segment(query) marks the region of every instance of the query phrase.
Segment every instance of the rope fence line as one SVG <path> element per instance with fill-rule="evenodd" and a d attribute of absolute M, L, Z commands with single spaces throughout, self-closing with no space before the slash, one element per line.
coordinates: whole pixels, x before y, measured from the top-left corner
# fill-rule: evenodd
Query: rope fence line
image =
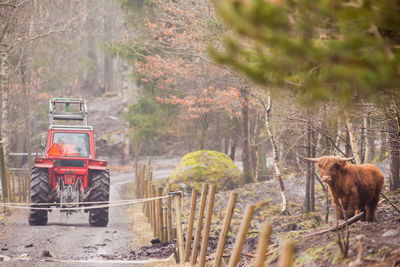
<path fill-rule="evenodd" d="M 135 199 L 119 201 L 113 201 L 105 202 L 108 204 L 99 205 L 95 205 L 80 207 L 43 207 L 45 208 L 35 207 L 36 206 L 45 206 L 54 205 L 58 206 L 75 204 L 76 205 L 82 204 L 83 205 L 90 205 L 96 202 L 91 202 L 57 203 L 0 203 L 0 207 L 3 207 L 19 209 L 40 210 L 56 210 L 63 211 L 82 210 L 86 210 L 102 208 L 106 208 L 118 206 L 129 205 L 133 204 L 142 203 L 155 200 L 168 198 L 173 195 L 167 195 L 165 196 L 149 198 Z"/>

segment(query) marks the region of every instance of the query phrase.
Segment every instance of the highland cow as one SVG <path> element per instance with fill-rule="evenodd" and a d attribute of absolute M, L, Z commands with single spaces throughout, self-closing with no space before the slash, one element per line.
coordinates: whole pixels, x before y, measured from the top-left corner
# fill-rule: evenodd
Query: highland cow
<path fill-rule="evenodd" d="M 360 212 L 364 212 L 363 220 L 371 222 L 375 221 L 375 214 L 384 181 L 384 177 L 377 167 L 371 164 L 366 164 L 356 165 L 349 162 L 354 158 L 342 158 L 331 156 L 323 156 L 319 158 L 303 158 L 310 161 L 317 162 L 322 181 L 328 185 L 335 209 L 339 218 L 344 219 L 340 205 L 339 200 L 341 200 L 346 217 L 349 218 Z"/>

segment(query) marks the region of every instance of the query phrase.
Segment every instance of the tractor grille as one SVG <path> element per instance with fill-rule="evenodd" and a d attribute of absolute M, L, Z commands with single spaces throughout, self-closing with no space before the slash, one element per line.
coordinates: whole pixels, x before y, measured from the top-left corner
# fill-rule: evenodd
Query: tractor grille
<path fill-rule="evenodd" d="M 85 161 L 83 160 L 56 160 L 55 162 L 55 166 L 58 167 L 85 167 Z"/>

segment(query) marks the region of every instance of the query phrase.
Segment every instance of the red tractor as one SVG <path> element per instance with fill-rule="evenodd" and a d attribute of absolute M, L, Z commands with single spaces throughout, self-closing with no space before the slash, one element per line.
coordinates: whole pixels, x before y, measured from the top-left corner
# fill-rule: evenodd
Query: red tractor
<path fill-rule="evenodd" d="M 106 161 L 96 160 L 94 132 L 92 126 L 87 126 L 87 112 L 86 101 L 82 99 L 60 98 L 52 98 L 50 102 L 49 112 L 50 122 L 47 136 L 47 140 L 43 140 L 42 144 L 45 148 L 45 157 L 35 159 L 31 175 L 31 207 L 48 208 L 52 206 L 60 207 L 62 212 L 72 213 L 76 207 L 88 207 L 92 205 L 107 204 L 109 199 L 110 176 Z M 93 226 L 106 226 L 108 222 L 108 207 L 102 207 L 93 209 L 86 209 L 85 212 L 89 212 L 89 223 Z M 48 209 L 31 209 L 29 216 L 29 225 L 46 225 L 48 220 Z M 55 120 L 65 122 L 61 124 L 54 124 Z M 75 121 L 81 121 L 80 125 L 76 125 Z M 61 105 L 63 111 L 58 110 Z"/>

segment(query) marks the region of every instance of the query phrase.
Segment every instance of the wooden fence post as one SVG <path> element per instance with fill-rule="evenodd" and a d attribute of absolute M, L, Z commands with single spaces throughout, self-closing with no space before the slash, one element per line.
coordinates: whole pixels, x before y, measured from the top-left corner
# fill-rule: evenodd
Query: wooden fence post
<path fill-rule="evenodd" d="M 246 210 L 245 216 L 244 216 L 240 226 L 239 232 L 235 241 L 234 247 L 228 265 L 230 267 L 236 267 L 239 261 L 241 253 L 247 234 L 253 215 L 255 209 L 255 205 L 249 205 Z"/>
<path fill-rule="evenodd" d="M 160 198 L 161 199 L 157 199 L 157 226 L 159 235 L 158 236 L 161 241 L 165 241 L 163 238 L 163 216 L 162 203 L 162 199 Z M 162 187 L 157 187 L 157 197 L 162 197 Z"/>
<path fill-rule="evenodd" d="M 255 267 L 264 267 L 265 265 L 266 255 L 269 244 L 270 238 L 272 232 L 272 228 L 271 224 L 262 224 L 262 230 L 260 235 L 258 239 L 257 249 L 256 252 L 256 256 Z"/>
<path fill-rule="evenodd" d="M 23 186 L 23 201 L 26 202 L 27 198 L 27 180 L 26 176 L 22 178 Z"/>
<path fill-rule="evenodd" d="M 195 216 L 195 212 L 197 196 L 197 190 L 193 188 L 192 190 L 191 203 L 190 213 L 188 225 L 188 230 L 186 238 L 185 251 L 184 261 L 187 262 L 189 261 L 191 248 L 192 239 L 193 231 L 193 227 Z"/>
<path fill-rule="evenodd" d="M 168 239 L 167 222 L 168 219 L 167 216 L 168 213 L 166 203 L 166 199 L 163 199 L 162 207 L 163 215 L 163 241 L 169 241 Z M 165 196 L 168 194 L 164 193 L 164 197 Z"/>
<path fill-rule="evenodd" d="M 26 176 L 26 181 L 25 179 L 26 183 L 26 202 L 29 202 L 30 197 L 29 193 L 30 181 L 30 176 Z"/>
<path fill-rule="evenodd" d="M 141 179 L 140 191 L 139 194 L 140 198 L 143 198 L 144 196 L 144 184 L 146 177 L 146 166 L 144 166 L 143 169 L 143 171 Z"/>
<path fill-rule="evenodd" d="M 32 202 L 31 201 L 31 174 L 32 173 L 28 172 L 27 177 L 27 186 L 28 190 L 27 191 L 27 195 L 28 203 Z"/>
<path fill-rule="evenodd" d="M 143 198 L 147 198 L 148 196 L 147 192 L 148 186 L 148 181 L 146 180 L 144 180 L 144 184 L 143 187 L 144 193 Z M 146 216 L 147 218 L 148 210 L 148 202 L 146 201 L 144 202 L 143 203 L 143 212 Z"/>
<path fill-rule="evenodd" d="M 152 215 L 153 219 L 152 228 L 154 233 L 154 237 L 156 237 L 158 236 L 157 227 L 157 222 L 156 205 L 156 201 L 154 200 L 152 200 Z M 152 198 L 156 196 L 156 187 L 153 183 L 152 186 Z"/>
<path fill-rule="evenodd" d="M 227 234 L 229 230 L 233 212 L 238 194 L 237 192 L 231 192 L 228 204 L 228 208 L 227 208 L 225 216 L 222 230 L 219 237 L 219 240 L 216 252 L 216 255 L 213 267 L 219 267 L 221 263 L 222 257 L 225 247 Z"/>
<path fill-rule="evenodd" d="M 22 203 L 22 185 L 21 178 L 22 177 L 18 176 L 18 194 L 19 202 Z"/>
<path fill-rule="evenodd" d="M 149 201 L 150 207 L 150 218 L 149 216 L 150 220 L 149 219 L 151 227 L 152 229 L 154 234 L 153 221 L 154 223 L 153 210 L 154 206 L 153 205 L 153 201 L 151 200 Z M 151 184 L 149 184 L 149 190 L 150 194 L 149 197 L 152 198 L 153 196 L 153 185 Z"/>
<path fill-rule="evenodd" d="M 168 197 L 167 200 L 167 237 L 168 235 L 167 240 L 170 241 L 173 239 L 172 234 L 172 203 L 171 197 Z M 170 192 L 169 188 L 167 191 L 167 194 L 171 193 Z"/>
<path fill-rule="evenodd" d="M 202 241 L 201 249 L 200 254 L 200 267 L 204 267 L 206 263 L 206 255 L 208 244 L 210 228 L 212 217 L 212 213 L 214 205 L 215 193 L 216 187 L 215 185 L 211 185 L 210 192 L 209 190 L 208 202 L 206 218 Z"/>
<path fill-rule="evenodd" d="M 289 240 L 284 243 L 280 253 L 278 264 L 279 267 L 288 267 L 292 266 L 293 262 L 293 255 L 294 245 L 293 241 Z"/>
<path fill-rule="evenodd" d="M 139 189 L 139 184 L 141 165 L 138 165 L 136 171 L 135 175 L 134 179 L 135 178 L 136 192 L 136 196 L 137 198 L 139 197 L 138 193 L 139 191 L 138 187 Z"/>
<path fill-rule="evenodd" d="M 183 242 L 184 242 L 182 226 L 181 217 L 181 197 L 182 199 L 181 193 L 178 193 L 176 196 L 176 215 L 177 239 L 179 256 L 178 259 L 178 263 L 183 263 L 184 259 L 184 246 Z"/>
<path fill-rule="evenodd" d="M 15 181 L 15 172 L 12 172 L 12 196 L 13 202 L 17 202 L 16 198 L 16 194 Z"/>
<path fill-rule="evenodd" d="M 148 174 L 147 179 L 147 184 L 151 184 L 152 182 L 152 173 L 151 170 Z M 147 207 L 148 211 L 146 212 L 148 212 L 148 216 L 150 216 L 151 210 L 151 202 L 149 201 L 145 202 L 147 203 Z M 148 196 L 146 197 L 150 198 L 151 196 L 149 190 L 148 192 Z"/>
<path fill-rule="evenodd" d="M 7 188 L 4 190 L 7 190 L 8 197 L 8 201 L 9 203 L 13 202 L 11 200 L 11 187 L 10 172 L 8 169 L 9 168 L 6 168 L 6 172 Z"/>
<path fill-rule="evenodd" d="M 147 216 L 150 223 L 151 225 L 152 221 L 152 210 L 151 201 L 146 201 L 148 206 Z M 151 184 L 150 181 L 147 185 L 147 198 L 151 198 Z"/>
<path fill-rule="evenodd" d="M 195 265 L 197 261 L 198 247 L 199 244 L 202 227 L 202 223 L 203 219 L 205 206 L 206 202 L 206 198 L 208 185 L 207 184 L 203 184 L 202 186 L 201 195 L 200 207 L 198 215 L 197 223 L 194 241 L 193 244 L 193 248 L 191 262 L 192 265 Z"/>

